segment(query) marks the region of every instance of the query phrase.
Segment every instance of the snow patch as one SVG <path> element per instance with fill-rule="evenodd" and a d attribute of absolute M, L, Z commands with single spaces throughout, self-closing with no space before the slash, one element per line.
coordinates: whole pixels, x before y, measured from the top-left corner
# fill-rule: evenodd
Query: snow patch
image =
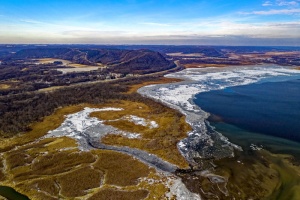
<path fill-rule="evenodd" d="M 168 198 L 169 196 L 169 199 L 172 199 L 172 196 L 176 196 L 176 200 L 199 200 L 201 199 L 199 195 L 191 192 L 188 190 L 180 178 L 176 178 L 175 180 L 172 180 L 170 184 L 171 184 L 169 188 L 170 188 L 170 192 L 167 195 Z"/>
<path fill-rule="evenodd" d="M 102 137 L 108 134 L 119 134 L 129 138 L 138 138 L 141 136 L 138 134 L 125 132 L 110 126 L 104 124 L 105 121 L 102 121 L 95 117 L 88 116 L 93 112 L 114 111 L 120 111 L 124 109 L 120 108 L 113 108 L 109 107 L 105 108 L 93 108 L 85 107 L 82 111 L 64 116 L 66 117 L 63 123 L 57 129 L 49 131 L 48 134 L 42 138 L 59 137 L 65 136 L 73 138 L 77 140 L 79 144 L 79 149 L 84 150 L 89 150 L 90 148 L 87 142 L 86 138 L 96 138 L 100 140 Z"/>
<path fill-rule="evenodd" d="M 165 198 L 163 199 L 168 199 L 170 200 L 175 198 L 177 200 L 201 200 L 201 199 L 200 195 L 191 192 L 187 189 L 185 185 L 182 181 L 182 179 L 172 174 L 165 172 L 159 171 L 158 174 L 161 178 L 162 179 L 151 179 L 144 177 L 145 178 L 140 178 L 140 181 L 145 181 L 152 185 L 155 184 L 159 184 L 161 183 L 165 185 L 170 191 L 165 194 Z"/>
<path fill-rule="evenodd" d="M 135 125 L 139 125 L 151 128 L 157 128 L 158 126 L 158 124 L 154 121 L 147 120 L 143 118 L 133 115 L 126 115 L 128 116 L 124 116 L 123 119 L 127 120 L 134 123 Z"/>

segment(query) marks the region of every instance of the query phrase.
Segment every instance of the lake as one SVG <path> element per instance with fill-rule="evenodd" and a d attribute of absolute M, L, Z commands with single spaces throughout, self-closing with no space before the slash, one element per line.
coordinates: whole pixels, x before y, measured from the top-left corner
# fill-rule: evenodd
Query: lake
<path fill-rule="evenodd" d="M 195 96 L 194 102 L 205 111 L 211 114 L 208 120 L 213 127 L 218 131 L 225 135 L 231 141 L 246 148 L 251 144 L 262 145 L 264 148 L 277 153 L 290 153 L 294 155 L 300 155 L 300 79 L 287 80 L 277 78 L 277 81 L 271 80 L 248 85 L 230 87 L 223 89 L 200 93 Z"/>

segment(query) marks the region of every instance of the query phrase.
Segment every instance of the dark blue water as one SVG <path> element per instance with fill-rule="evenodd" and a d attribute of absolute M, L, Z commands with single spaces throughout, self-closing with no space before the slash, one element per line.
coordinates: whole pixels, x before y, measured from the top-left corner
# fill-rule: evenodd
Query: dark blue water
<path fill-rule="evenodd" d="M 287 148 L 292 145 L 294 149 L 300 148 L 298 145 L 300 141 L 300 79 L 295 80 L 290 80 L 279 82 L 265 82 L 263 83 L 232 87 L 221 90 L 207 92 L 196 95 L 195 103 L 204 110 L 212 114 L 209 120 L 217 129 L 235 143 L 241 143 L 245 144 L 245 141 L 250 141 L 255 144 L 259 143 L 263 143 L 271 148 L 271 147 L 283 145 Z M 280 141 L 280 137 L 297 143 L 290 144 L 285 140 Z"/>

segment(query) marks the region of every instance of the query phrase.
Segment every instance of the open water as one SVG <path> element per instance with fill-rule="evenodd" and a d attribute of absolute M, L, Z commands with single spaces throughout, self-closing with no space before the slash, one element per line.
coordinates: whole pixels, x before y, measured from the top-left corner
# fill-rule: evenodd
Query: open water
<path fill-rule="evenodd" d="M 300 154 L 300 79 L 277 80 L 278 81 L 268 81 L 247 85 L 231 87 L 220 90 L 214 90 L 197 94 L 194 102 L 205 111 L 211 114 L 208 120 L 213 127 L 228 138 L 232 142 L 238 144 L 244 148 L 248 148 L 252 144 L 258 145 L 275 153 L 288 153 L 296 156 Z"/>

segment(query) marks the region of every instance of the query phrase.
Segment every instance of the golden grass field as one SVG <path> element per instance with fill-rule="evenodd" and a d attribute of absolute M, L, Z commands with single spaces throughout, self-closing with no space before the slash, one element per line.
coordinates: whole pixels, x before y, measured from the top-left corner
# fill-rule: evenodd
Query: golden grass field
<path fill-rule="evenodd" d="M 9 89 L 11 86 L 7 84 L 0 84 L 0 89 Z"/>
<path fill-rule="evenodd" d="M 32 199 L 80 199 L 85 198 L 94 199 L 110 196 L 129 198 L 133 196 L 137 199 L 144 199 L 150 192 L 149 199 L 162 197 L 168 190 L 162 182 L 162 177 L 156 174 L 156 171 L 138 160 L 128 155 L 112 151 L 104 150 L 93 150 L 85 152 L 78 150 L 77 145 L 74 140 L 66 137 L 48 138 L 30 144 L 26 144 L 19 148 L 8 151 L 2 154 L 6 164 L 5 174 L 0 174 L 1 185 L 6 185 L 14 188 L 19 192 L 25 194 Z M 152 185 L 146 181 L 149 177 L 161 183 Z M 116 193 L 110 194 L 107 192 L 113 192 L 117 189 Z M 141 180 L 144 176 L 145 180 Z"/>
<path fill-rule="evenodd" d="M 43 59 L 38 59 L 38 63 L 41 64 L 49 64 L 54 62 L 55 61 L 60 61 L 62 62 L 64 66 L 74 67 L 76 68 L 80 68 L 91 67 L 91 65 L 86 65 L 82 64 L 72 63 L 71 61 L 67 60 L 60 59 L 50 58 L 41 58 Z M 97 64 L 98 67 L 104 67 L 101 63 Z"/>
<path fill-rule="evenodd" d="M 71 61 L 61 59 L 49 58 L 40 58 L 42 59 L 37 59 L 38 63 L 41 64 L 49 64 L 54 62 L 55 61 L 60 61 L 64 64 L 62 65 L 67 65 L 71 63 Z"/>
<path fill-rule="evenodd" d="M 125 109 L 120 111 L 115 111 L 95 112 L 91 114 L 92 117 L 96 117 L 102 120 L 107 120 L 105 124 L 113 126 L 121 130 L 134 133 L 138 133 L 143 137 L 136 139 L 130 139 L 121 135 L 108 135 L 102 138 L 102 142 L 109 145 L 127 146 L 144 150 L 156 155 L 171 163 L 176 165 L 181 168 L 187 168 L 188 164 L 177 149 L 177 144 L 181 139 L 186 138 L 187 132 L 191 130 L 190 126 L 185 121 L 185 117 L 177 114 L 175 110 L 169 109 L 163 110 L 155 104 L 149 106 L 143 103 L 126 101 L 121 101 L 107 104 L 108 107 L 116 107 Z M 134 123 L 123 119 L 129 115 L 134 115 L 149 120 L 153 120 L 158 124 L 158 128 L 152 128 L 134 124 Z"/>
<path fill-rule="evenodd" d="M 121 120 L 117 123 L 111 125 L 121 129 L 140 133 L 143 137 L 141 141 L 131 140 L 127 138 L 120 137 L 116 142 L 111 141 L 109 137 L 105 138 L 106 143 L 113 145 L 122 145 L 139 148 L 155 154 L 181 167 L 188 167 L 187 163 L 177 150 L 176 143 L 181 139 L 185 137 L 187 132 L 190 128 L 182 116 L 175 111 L 161 105 L 157 108 L 153 105 L 148 105 L 144 103 L 125 101 L 117 101 L 100 105 L 84 104 L 69 106 L 58 109 L 51 115 L 45 117 L 42 121 L 31 124 L 32 130 L 26 133 L 8 139 L 0 138 L 0 179 L 0 184 L 11 187 L 32 199 L 99 199 L 113 199 L 117 198 L 128 199 L 159 199 L 164 198 L 165 193 L 169 190 L 165 184 L 166 179 L 163 174 L 158 174 L 155 169 L 151 168 L 138 160 L 128 155 L 112 151 L 104 150 L 79 151 L 77 142 L 70 138 L 66 137 L 39 139 L 49 131 L 57 128 L 64 121 L 65 115 L 81 111 L 84 107 L 94 107 L 100 108 L 110 106 L 124 108 L 125 111 L 114 112 L 92 113 L 92 116 L 108 119 L 115 119 L 130 114 L 145 118 L 145 119 L 154 120 L 159 124 L 158 128 L 152 129 L 139 126 L 125 120 Z M 145 84 L 131 87 L 131 93 Z M 150 179 L 156 182 L 156 184 L 147 181 Z M 167 79 L 162 79 L 161 82 L 166 83 Z M 149 84 L 159 83 L 157 81 L 147 83 Z"/>
<path fill-rule="evenodd" d="M 102 138 L 102 142 L 110 145 L 125 146 L 138 148 L 158 156 L 181 168 L 187 168 L 188 164 L 178 151 L 176 144 L 192 129 L 185 121 L 185 117 L 174 110 L 149 100 L 144 102 L 132 101 L 112 101 L 108 103 L 99 105 L 84 104 L 69 106 L 57 109 L 52 115 L 45 117 L 42 121 L 31 124 L 32 131 L 10 138 L 0 138 L 0 185 L 12 187 L 19 192 L 26 195 L 31 199 L 36 200 L 75 199 L 73 200 L 86 199 L 165 199 L 165 195 L 169 190 L 165 183 L 169 180 L 166 176 L 129 155 L 113 151 L 96 149 L 88 151 L 79 151 L 77 142 L 73 139 L 66 137 L 39 139 L 49 131 L 58 128 L 64 120 L 66 115 L 80 111 L 85 107 L 92 107 L 96 108 L 111 107 L 123 108 L 123 111 L 115 111 L 95 112 L 90 115 L 106 121 L 105 123 L 122 130 L 141 134 L 141 139 L 130 139 L 120 135 L 108 135 Z M 300 171 L 298 165 L 291 164 L 289 156 L 273 155 L 266 151 L 255 152 L 255 159 L 237 154 L 233 159 L 226 158 L 216 162 L 217 166 L 213 172 L 228 179 L 227 185 L 212 184 L 208 178 L 196 179 L 191 178 L 186 181 L 188 187 L 194 191 L 202 190 L 208 193 L 219 194 L 226 186 L 231 196 L 223 196 L 225 200 L 234 197 L 241 199 L 275 199 L 287 197 L 287 199 L 299 199 Z M 154 121 L 158 124 L 158 128 L 152 128 L 135 124 L 123 118 L 129 115 L 134 115 L 144 119 Z M 134 93 L 139 87 L 151 84 L 167 83 L 169 79 L 163 78 L 158 81 L 151 81 L 133 86 L 129 89 L 128 94 Z M 169 81 L 179 81 L 177 78 Z"/>

